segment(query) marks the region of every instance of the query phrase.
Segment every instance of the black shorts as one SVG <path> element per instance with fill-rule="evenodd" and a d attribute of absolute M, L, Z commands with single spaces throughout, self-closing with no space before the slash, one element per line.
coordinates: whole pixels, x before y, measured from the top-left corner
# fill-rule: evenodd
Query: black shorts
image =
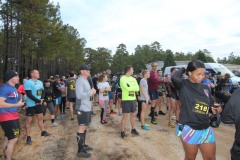
<path fill-rule="evenodd" d="M 86 126 L 90 124 L 91 120 L 91 111 L 89 111 L 87 112 L 78 110 L 77 112 L 78 124 L 81 126 Z"/>
<path fill-rule="evenodd" d="M 120 98 L 121 100 L 122 96 L 122 92 L 117 92 L 117 98 Z"/>
<path fill-rule="evenodd" d="M 179 100 L 179 97 L 177 93 L 176 92 L 172 92 L 171 94 L 171 98 L 177 100 Z"/>
<path fill-rule="evenodd" d="M 26 112 L 26 116 L 34 116 L 35 114 L 39 114 L 43 113 L 43 106 L 41 105 L 37 105 L 33 107 L 27 107 Z"/>
<path fill-rule="evenodd" d="M 158 91 L 159 98 L 160 97 L 164 96 L 163 95 L 163 92 Z"/>
<path fill-rule="evenodd" d="M 149 91 L 149 95 L 151 100 L 157 100 L 159 98 L 159 94 L 157 90 L 153 90 L 155 91 Z"/>
<path fill-rule="evenodd" d="M 131 100 L 133 101 L 122 101 L 122 112 L 125 113 L 131 113 L 129 112 L 134 113 L 136 110 L 136 100 Z"/>
<path fill-rule="evenodd" d="M 8 139 L 9 140 L 19 137 L 20 133 L 20 128 L 19 119 L 15 120 L 11 120 L 3 122 L 0 122 L 0 124 L 4 132 L 6 138 L 7 137 Z"/>
<path fill-rule="evenodd" d="M 76 98 L 68 98 L 68 100 L 67 98 L 68 102 L 74 102 L 75 103 L 76 102 Z"/>

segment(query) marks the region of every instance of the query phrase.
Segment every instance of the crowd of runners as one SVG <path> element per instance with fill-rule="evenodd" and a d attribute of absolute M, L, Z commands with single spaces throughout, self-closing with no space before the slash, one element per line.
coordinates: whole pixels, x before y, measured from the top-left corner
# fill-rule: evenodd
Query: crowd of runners
<path fill-rule="evenodd" d="M 5 82 L 0 88 L 0 123 L 6 137 L 3 146 L 4 159 L 9 160 L 13 160 L 12 155 L 20 133 L 19 116 L 19 110 L 25 109 L 26 123 L 26 144 L 31 145 L 33 139 L 38 137 L 31 137 L 31 123 L 34 115 L 37 115 L 40 136 L 46 137 L 52 135 L 44 130 L 44 122 L 51 121 L 51 127 L 58 127 L 57 121 L 62 121 L 62 115 L 69 113 L 69 121 L 73 121 L 76 113 L 78 122 L 77 135 L 77 141 L 78 147 L 77 156 L 87 158 L 91 156 L 92 147 L 88 146 L 85 142 L 87 132 L 87 128 L 91 121 L 91 116 L 97 115 L 93 110 L 93 106 L 99 106 L 101 111 L 99 115 L 99 125 L 104 125 L 108 123 L 107 114 L 116 114 L 122 117 L 119 136 L 124 139 L 126 138 L 125 127 L 127 118 L 130 114 L 131 134 L 135 136 L 139 135 L 139 129 L 146 130 L 151 130 L 151 125 L 158 125 L 156 120 L 157 116 L 168 116 L 168 124 L 169 128 L 176 128 L 176 133 L 181 139 L 185 153 L 185 160 L 195 159 L 199 148 L 204 159 L 215 159 L 216 150 L 216 146 L 214 133 L 210 124 L 209 114 L 215 115 L 222 112 L 222 121 L 229 123 L 235 123 L 236 127 L 236 136 L 234 144 L 231 150 L 231 155 L 233 160 L 240 159 L 240 144 L 239 140 L 240 134 L 240 109 L 236 108 L 239 103 L 239 88 L 231 96 L 231 82 L 227 74 L 226 76 L 218 82 L 214 77 L 210 78 L 210 73 L 205 70 L 204 64 L 199 60 L 190 61 L 187 68 L 178 69 L 172 66 L 170 74 L 163 76 L 162 70 L 157 70 L 157 63 L 152 63 L 152 70 L 140 70 L 135 74 L 132 66 L 126 66 L 124 72 L 119 72 L 114 75 L 108 70 L 91 76 L 90 72 L 91 68 L 87 65 L 82 65 L 77 73 L 71 72 L 66 76 L 62 76 L 56 75 L 42 81 L 38 70 L 31 70 L 29 77 L 25 77 L 22 81 L 23 83 L 19 86 L 19 77 L 17 71 L 6 71 L 4 78 Z M 212 96 L 219 89 L 218 96 L 221 100 L 226 98 L 226 101 L 218 101 Z M 141 128 L 136 128 L 134 123 L 141 123 Z M 50 120 L 46 115 L 47 109 L 50 114 Z M 150 122 L 145 121 L 147 115 L 150 117 Z M 134 119 L 138 118 L 139 122 Z M 69 108 L 69 112 L 65 111 Z"/>

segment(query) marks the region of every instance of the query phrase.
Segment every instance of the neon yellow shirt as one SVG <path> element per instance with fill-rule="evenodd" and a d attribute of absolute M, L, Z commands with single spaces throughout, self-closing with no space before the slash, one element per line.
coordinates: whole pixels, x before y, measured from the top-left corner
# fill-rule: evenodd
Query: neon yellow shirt
<path fill-rule="evenodd" d="M 135 92 L 139 91 L 139 86 L 135 78 L 131 77 L 132 76 L 126 77 L 128 76 L 122 76 L 120 80 L 120 84 L 122 91 L 122 100 L 125 101 L 132 100 L 136 100 L 136 97 Z"/>

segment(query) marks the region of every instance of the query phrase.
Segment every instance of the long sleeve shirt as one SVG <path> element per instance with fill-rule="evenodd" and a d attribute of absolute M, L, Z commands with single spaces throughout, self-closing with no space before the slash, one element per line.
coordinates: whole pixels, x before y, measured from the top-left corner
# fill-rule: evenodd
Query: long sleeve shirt
<path fill-rule="evenodd" d="M 158 75 L 156 74 L 158 73 L 152 70 L 150 72 L 150 77 L 148 79 L 148 87 L 149 91 L 157 91 L 159 88 L 159 84 L 164 83 L 164 81 L 159 79 Z"/>
<path fill-rule="evenodd" d="M 190 126 L 194 129 L 196 130 L 200 130 L 205 129 L 209 127 L 209 111 L 214 102 L 211 96 L 211 92 L 209 87 L 203 84 L 195 83 L 192 82 L 188 79 L 183 79 L 181 78 L 183 73 L 184 73 L 185 68 L 181 68 L 173 75 L 172 75 L 171 79 L 174 86 L 179 92 L 179 97 L 181 104 L 181 110 L 179 119 L 179 123 Z"/>
<path fill-rule="evenodd" d="M 130 76 L 129 77 L 127 76 L 122 76 L 120 80 L 120 84 L 122 91 L 122 101 L 136 100 L 136 97 L 135 92 L 139 91 L 139 86 L 135 78 L 134 78 Z"/>
<path fill-rule="evenodd" d="M 75 88 L 77 101 L 81 100 L 80 101 L 80 103 L 77 103 L 75 104 L 79 106 L 76 106 L 76 109 L 87 112 L 90 111 L 91 111 L 91 98 L 93 95 L 91 89 L 91 87 L 88 80 L 81 76 L 76 80 L 76 84 Z"/>

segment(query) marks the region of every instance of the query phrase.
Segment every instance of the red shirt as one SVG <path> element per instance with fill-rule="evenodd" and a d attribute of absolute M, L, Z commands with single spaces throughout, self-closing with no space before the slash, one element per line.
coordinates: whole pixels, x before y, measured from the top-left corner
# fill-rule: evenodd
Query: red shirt
<path fill-rule="evenodd" d="M 159 84 L 164 83 L 164 81 L 159 79 L 158 75 L 156 74 L 158 73 L 152 70 L 150 72 L 150 77 L 148 79 L 148 90 L 151 91 L 157 91 L 159 88 Z"/>

